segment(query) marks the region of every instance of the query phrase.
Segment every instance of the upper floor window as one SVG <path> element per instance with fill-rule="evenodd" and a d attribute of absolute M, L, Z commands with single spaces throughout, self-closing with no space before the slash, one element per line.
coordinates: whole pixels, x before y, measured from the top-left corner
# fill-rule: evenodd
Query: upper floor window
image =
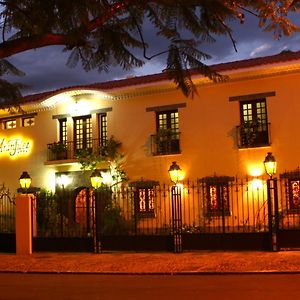
<path fill-rule="evenodd" d="M 13 129 L 17 127 L 17 120 L 15 119 L 11 119 L 9 120 L 5 120 L 4 123 L 4 129 Z"/>
<path fill-rule="evenodd" d="M 268 123 L 267 114 L 266 99 L 259 99 L 261 100 L 247 101 L 240 101 L 240 118 L 241 122 L 239 128 L 239 139 L 240 147 L 256 147 L 269 145 L 269 140 Z"/>
<path fill-rule="evenodd" d="M 28 117 L 22 118 L 22 127 L 30 127 L 35 125 L 35 119 L 32 115 L 31 117 Z"/>
<path fill-rule="evenodd" d="M 154 145 L 154 149 L 152 149 L 153 154 L 157 155 L 174 154 L 180 153 L 180 149 L 179 136 L 180 136 L 179 129 L 179 116 L 177 108 L 176 110 L 165 111 L 161 112 L 156 112 L 156 128 L 157 130 L 156 135 L 152 136 L 152 144 Z"/>
<path fill-rule="evenodd" d="M 61 119 L 59 119 L 59 142 L 66 144 L 67 142 L 67 119 L 65 118 Z"/>
<path fill-rule="evenodd" d="M 107 142 L 107 114 L 105 113 L 100 113 L 99 115 L 98 113 L 98 117 L 99 135 L 99 146 L 105 146 Z"/>
<path fill-rule="evenodd" d="M 86 116 L 76 117 L 74 119 L 74 144 L 75 150 L 92 149 L 92 128 L 91 115 Z"/>

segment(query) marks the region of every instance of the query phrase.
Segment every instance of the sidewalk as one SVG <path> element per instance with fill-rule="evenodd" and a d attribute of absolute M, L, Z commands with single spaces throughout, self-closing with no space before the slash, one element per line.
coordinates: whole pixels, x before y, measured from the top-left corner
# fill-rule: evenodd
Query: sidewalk
<path fill-rule="evenodd" d="M 110 252 L 105 252 L 101 254 L 85 253 L 45 253 L 41 252 L 26 256 L 21 256 L 14 254 L 0 254 L 0 272 L 44 273 L 92 273 L 115 274 L 204 274 L 255 273 L 259 272 L 268 273 L 300 273 L 300 251 L 264 252 L 248 252 L 196 251 L 194 252 L 185 252 L 180 254 L 168 253 L 160 253 Z"/>

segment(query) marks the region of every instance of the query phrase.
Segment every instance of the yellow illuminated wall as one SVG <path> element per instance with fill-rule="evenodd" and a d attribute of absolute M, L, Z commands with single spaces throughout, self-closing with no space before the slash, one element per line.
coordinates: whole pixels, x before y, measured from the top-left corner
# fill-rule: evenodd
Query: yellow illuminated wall
<path fill-rule="evenodd" d="M 255 177 L 264 175 L 263 162 L 267 152 L 272 152 L 278 161 L 278 173 L 288 170 L 293 170 L 300 165 L 299 151 L 300 143 L 298 138 L 300 106 L 298 88 L 300 77 L 300 72 L 286 65 L 280 72 L 272 65 L 257 68 L 227 72 L 233 80 L 217 84 L 205 84 L 199 79 L 197 88 L 198 92 L 193 99 L 188 99 L 170 83 L 158 83 L 154 86 L 136 86 L 112 90 L 109 96 L 96 91 L 88 94 L 65 95 L 61 94 L 53 98 L 43 100 L 44 107 L 37 111 L 35 118 L 35 125 L 31 127 L 19 127 L 8 130 L 0 129 L 0 181 L 13 189 L 18 188 L 18 178 L 23 171 L 28 171 L 32 178 L 34 185 L 53 189 L 55 185 L 54 178 L 55 172 L 75 171 L 80 169 L 80 165 L 76 162 L 61 164 L 47 164 L 47 144 L 56 142 L 58 138 L 58 120 L 52 116 L 67 115 L 68 140 L 73 142 L 73 117 L 91 113 L 93 125 L 93 138 L 98 138 L 97 112 L 107 108 L 108 136 L 112 135 L 121 142 L 124 155 L 123 166 L 131 181 L 151 179 L 169 183 L 168 170 L 173 161 L 177 162 L 185 174 L 185 179 L 194 179 L 212 175 L 225 176 L 250 176 Z M 266 98 L 268 118 L 270 123 L 271 145 L 266 147 L 238 149 L 237 144 L 236 126 L 240 125 L 240 112 L 239 101 L 229 101 L 230 97 L 275 91 L 275 96 Z M 156 112 L 148 108 L 180 104 L 185 103 L 186 107 L 178 108 L 181 154 L 152 156 L 150 146 L 150 136 L 156 133 Z M 260 185 L 259 181 L 252 182 L 255 187 Z"/>

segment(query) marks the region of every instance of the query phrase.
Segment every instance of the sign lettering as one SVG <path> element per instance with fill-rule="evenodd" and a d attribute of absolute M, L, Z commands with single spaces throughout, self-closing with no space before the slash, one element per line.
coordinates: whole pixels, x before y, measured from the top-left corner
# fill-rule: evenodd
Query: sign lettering
<path fill-rule="evenodd" d="M 18 156 L 26 155 L 30 153 L 32 144 L 31 141 L 22 139 L 21 137 L 6 138 L 0 137 L 0 155 L 6 155 L 12 158 L 14 158 Z"/>

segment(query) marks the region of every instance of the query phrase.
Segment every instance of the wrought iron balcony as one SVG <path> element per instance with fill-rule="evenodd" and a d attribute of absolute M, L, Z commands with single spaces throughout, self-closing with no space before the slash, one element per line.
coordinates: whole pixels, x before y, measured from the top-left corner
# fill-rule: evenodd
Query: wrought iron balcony
<path fill-rule="evenodd" d="M 236 127 L 237 138 L 237 142 L 238 148 L 250 148 L 267 146 L 271 144 L 270 133 L 270 123 L 261 124 L 257 123 L 248 123 L 246 124 L 242 124 Z"/>
<path fill-rule="evenodd" d="M 69 141 L 64 143 L 60 142 L 58 142 L 47 144 L 47 161 L 57 161 L 70 160 L 74 160 L 76 159 L 76 155 L 82 151 L 87 151 L 90 153 L 96 153 L 100 151 L 100 147 L 105 145 L 106 141 L 101 143 L 101 139 L 93 139 L 89 140 L 79 141 L 77 139 L 76 143 L 73 141 Z"/>
<path fill-rule="evenodd" d="M 169 134 L 167 135 L 161 135 L 159 134 L 151 135 L 151 151 L 153 155 L 160 155 L 177 154 L 181 153 L 180 146 L 180 133 L 178 132 L 169 132 Z"/>

